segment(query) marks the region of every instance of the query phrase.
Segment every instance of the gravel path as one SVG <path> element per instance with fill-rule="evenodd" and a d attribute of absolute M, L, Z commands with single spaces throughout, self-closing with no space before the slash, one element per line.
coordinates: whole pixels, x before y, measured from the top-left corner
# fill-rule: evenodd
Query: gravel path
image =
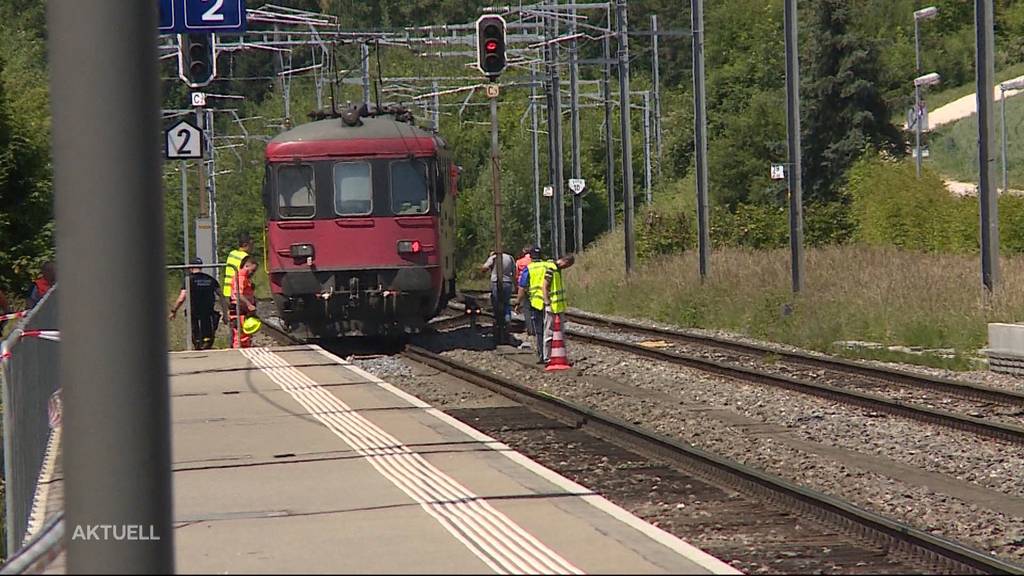
<path fill-rule="evenodd" d="M 552 394 L 586 404 L 639 425 L 653 428 L 702 448 L 844 498 L 872 510 L 1019 561 L 1024 560 L 1024 489 L 1020 482 L 1024 466 L 1019 447 L 898 418 L 878 414 L 787 391 L 748 385 L 607 349 L 569 343 L 569 354 L 577 370 L 555 376 L 486 349 L 480 338 L 465 329 L 424 339 L 426 343 L 454 358 L 522 382 L 533 382 Z M 936 479 L 953 483 L 933 490 Z M 917 470 L 932 472 L 932 476 L 914 477 Z M 890 469 L 877 463 L 895 462 Z M 963 490 L 953 478 L 959 479 L 968 490 Z"/>

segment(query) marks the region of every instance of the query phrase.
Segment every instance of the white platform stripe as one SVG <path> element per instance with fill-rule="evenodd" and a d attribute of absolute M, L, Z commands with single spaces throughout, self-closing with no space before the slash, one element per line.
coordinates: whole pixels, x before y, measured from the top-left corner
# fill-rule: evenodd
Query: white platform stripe
<path fill-rule="evenodd" d="M 375 469 L 417 502 L 452 534 L 497 573 L 581 573 L 581 571 L 542 543 L 480 497 L 474 494 L 370 421 L 269 350 L 253 348 L 243 350 L 243 354 L 295 399 L 314 417 L 366 458 Z"/>
<path fill-rule="evenodd" d="M 308 348 L 360 375 L 367 380 L 375 383 L 379 387 L 407 401 L 410 405 L 422 408 L 429 414 L 487 446 L 571 494 L 575 494 L 594 507 L 642 533 L 715 574 L 739 575 L 741 571 L 658 527 L 646 522 L 603 497 L 512 449 L 507 445 L 439 410 L 417 397 L 402 390 L 344 359 L 312 343 Z"/>
<path fill-rule="evenodd" d="M 349 426 L 345 426 L 345 431 L 360 438 L 363 442 L 359 447 L 364 449 L 369 454 L 413 457 L 414 470 L 405 465 L 404 472 L 413 474 L 415 485 L 411 487 L 421 498 L 446 499 L 450 501 L 444 505 L 450 505 L 451 500 L 463 500 L 478 511 L 488 515 L 489 510 L 481 510 L 481 504 L 475 501 L 475 495 L 468 494 L 461 486 L 451 486 L 455 482 L 449 478 L 428 478 L 433 470 L 422 470 L 430 465 L 408 450 L 401 451 L 395 448 L 397 441 L 383 433 L 370 434 L 378 438 L 366 438 L 368 432 L 375 432 L 371 423 L 365 422 L 370 428 L 353 429 Z M 311 389 L 307 382 L 295 382 L 291 367 L 285 364 L 270 369 L 291 380 L 293 385 L 306 389 L 306 391 L 315 393 L 317 397 L 310 399 L 312 403 L 320 406 L 322 402 L 330 403 L 332 400 L 341 404 L 336 398 L 330 395 L 322 396 L 325 392 L 315 386 Z M 480 535 L 497 547 L 499 552 L 506 552 L 500 540 L 496 541 L 492 538 L 501 538 L 503 534 L 495 533 L 494 524 L 489 523 L 483 527 L 487 532 Z M 534 570 L 547 571 L 554 571 L 560 568 L 541 556 L 538 560 L 545 566 L 532 565 Z M 439 481 L 449 489 L 440 491 L 430 489 Z M 387 466 L 393 472 L 397 471 L 390 467 L 394 463 L 390 460 L 378 460 L 382 465 Z M 456 508 L 453 513 L 461 518 L 466 518 L 460 509 Z M 492 519 L 500 522 L 503 518 Z"/>
<path fill-rule="evenodd" d="M 396 449 L 396 440 L 385 434 L 371 434 L 377 438 L 365 438 L 366 432 L 375 432 L 373 425 L 367 421 L 368 428 L 356 429 L 346 428 L 347 431 L 361 437 L 363 441 L 369 443 L 361 446 L 371 454 L 384 454 L 395 456 L 411 457 L 412 469 L 406 467 L 405 472 L 411 473 L 418 488 L 425 491 L 420 493 L 422 497 L 446 500 L 451 501 L 463 501 L 492 520 L 482 527 L 487 531 L 482 536 L 487 540 L 504 552 L 501 540 L 504 535 L 500 533 L 503 518 L 494 518 L 489 514 L 490 510 L 482 509 L 475 495 L 470 495 L 450 478 L 445 476 L 429 478 L 433 470 L 424 470 L 429 464 L 417 455 L 407 450 Z M 543 566 L 534 565 L 534 569 L 548 572 L 558 570 L 559 566 L 551 564 L 544 556 L 534 558 L 543 564 Z M 328 394 L 316 400 L 329 402 L 337 399 Z M 465 517 L 459 507 L 452 511 L 461 518 Z M 273 368 L 287 372 L 291 370 L 290 366 L 286 366 Z M 322 389 L 314 388 L 317 395 L 326 394 Z M 383 460 L 381 464 L 390 465 L 392 460 Z M 515 529 L 519 527 L 513 525 L 505 527 Z"/>

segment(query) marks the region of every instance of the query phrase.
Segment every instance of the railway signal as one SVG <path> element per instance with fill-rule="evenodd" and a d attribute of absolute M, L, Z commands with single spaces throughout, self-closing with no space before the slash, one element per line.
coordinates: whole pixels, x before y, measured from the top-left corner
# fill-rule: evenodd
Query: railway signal
<path fill-rule="evenodd" d="M 503 17 L 496 15 L 486 15 L 480 17 L 477 21 L 478 68 L 493 81 L 503 72 L 507 65 L 506 52 L 506 23 Z"/>
<path fill-rule="evenodd" d="M 210 84 L 216 76 L 216 43 L 214 34 L 187 34 L 179 36 L 179 77 L 192 88 L 198 88 Z"/>

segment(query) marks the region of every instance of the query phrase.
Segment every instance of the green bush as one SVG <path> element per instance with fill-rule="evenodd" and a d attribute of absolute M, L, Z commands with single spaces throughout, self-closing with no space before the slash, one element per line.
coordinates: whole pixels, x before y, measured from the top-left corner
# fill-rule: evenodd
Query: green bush
<path fill-rule="evenodd" d="M 734 212 L 724 207 L 716 206 L 712 213 L 711 234 L 713 243 L 717 246 L 729 246 L 753 248 L 772 248 L 784 246 L 788 241 L 789 235 L 788 214 L 786 208 L 759 204 L 738 204 Z"/>
<path fill-rule="evenodd" d="M 1000 244 L 1003 251 L 1010 253 L 1024 253 L 1024 197 L 1016 196 L 1003 196 L 999 199 L 1000 233 Z"/>
<path fill-rule="evenodd" d="M 856 224 L 855 239 L 872 246 L 889 246 L 933 252 L 966 252 L 976 250 L 978 245 L 977 200 L 972 198 L 958 198 L 948 192 L 941 178 L 931 170 L 925 170 L 918 180 L 913 162 L 891 160 L 869 154 L 857 162 L 849 172 L 846 192 L 852 200 L 852 216 Z"/>
<path fill-rule="evenodd" d="M 654 204 L 641 210 L 637 230 L 637 251 L 640 258 L 647 260 L 657 256 L 681 252 L 697 247 L 696 209 L 692 191 L 693 183 L 690 177 L 661 191 Z M 758 249 L 778 248 L 788 245 L 790 232 L 788 207 L 753 203 L 741 203 L 731 210 L 725 206 L 713 206 L 710 215 L 710 230 L 711 242 L 716 248 L 725 246 Z M 806 205 L 804 212 L 805 241 L 808 245 L 819 246 L 844 243 L 852 237 L 854 226 L 849 207 L 842 203 Z"/>

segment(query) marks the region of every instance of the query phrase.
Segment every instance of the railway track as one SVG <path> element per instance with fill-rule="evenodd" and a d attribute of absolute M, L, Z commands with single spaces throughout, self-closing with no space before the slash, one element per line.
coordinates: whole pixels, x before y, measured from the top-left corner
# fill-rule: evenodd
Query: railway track
<path fill-rule="evenodd" d="M 755 501 L 769 503 L 841 532 L 850 538 L 911 559 L 918 564 L 938 571 L 956 573 L 1024 574 L 1024 568 L 946 539 L 861 509 L 849 503 L 794 484 L 777 477 L 700 450 L 577 404 L 560 399 L 418 347 L 408 346 L 402 354 L 409 359 L 505 397 L 529 409 L 627 450 L 667 463 L 715 486 L 734 490 Z M 739 508 L 749 512 L 756 510 L 745 503 Z M 871 571 L 870 565 L 860 569 Z"/>
<path fill-rule="evenodd" d="M 942 378 L 927 376 L 899 369 L 875 366 L 859 362 L 833 357 L 825 358 L 805 353 L 785 350 L 775 347 L 763 346 L 694 333 L 689 331 L 658 328 L 646 326 L 640 324 L 609 319 L 595 314 L 574 311 L 568 314 L 568 319 L 576 323 L 625 331 L 658 338 L 669 338 L 676 341 L 738 353 L 754 357 L 773 357 L 782 362 L 807 368 L 827 370 L 831 372 L 867 378 L 875 381 L 907 387 L 945 392 L 963 398 L 994 402 L 1024 409 L 1024 393 Z"/>
<path fill-rule="evenodd" d="M 858 561 L 858 568 L 870 570 L 871 561 L 883 562 L 886 554 L 892 552 L 930 570 L 955 573 L 1000 574 L 1024 574 L 1024 568 L 952 541 L 859 508 L 849 503 L 703 451 L 574 403 L 559 399 L 415 346 L 405 346 L 402 356 L 513 400 L 528 410 L 563 423 L 571 428 L 625 449 L 668 464 L 703 479 L 713 486 L 737 491 L 749 498 L 769 504 L 763 513 L 771 516 L 771 506 L 776 506 L 845 534 L 854 541 L 885 551 L 880 556 L 868 554 L 868 565 Z M 279 344 L 305 343 L 282 331 L 271 322 L 264 322 L 269 334 Z M 467 322 L 466 317 L 461 314 L 435 321 L 441 325 Z M 752 513 L 761 507 L 743 504 L 740 509 Z M 612 339 L 601 339 L 600 345 L 622 344 Z M 576 334 L 572 337 L 579 340 L 596 337 Z M 821 539 L 810 538 L 808 547 Z M 661 352 L 640 348 L 648 352 Z"/>
<path fill-rule="evenodd" d="M 575 341 L 622 350 L 629 353 L 696 369 L 706 372 L 748 382 L 782 388 L 876 411 L 904 417 L 1024 445 L 1024 427 L 992 421 L 905 402 L 884 396 L 796 378 L 768 371 L 710 359 L 699 356 L 649 348 L 625 341 L 584 333 L 569 329 L 567 333 Z"/>
<path fill-rule="evenodd" d="M 659 328 L 610 318 L 577 310 L 566 313 L 566 318 L 573 323 L 624 331 L 656 338 L 666 338 L 683 343 L 760 358 L 770 357 L 775 361 L 797 366 L 870 379 L 875 382 L 898 385 L 903 387 L 945 392 L 962 398 L 993 402 L 1024 410 L 1024 393 L 966 382 L 930 376 L 889 367 L 882 367 L 836 357 L 824 357 L 807 353 L 706 335 L 687 330 Z M 479 299 L 487 295 L 475 293 L 470 294 Z"/>
<path fill-rule="evenodd" d="M 1014 408 L 1024 407 L 1024 394 L 957 381 L 928 377 L 903 371 L 875 367 L 841 359 L 829 359 L 679 331 L 659 329 L 606 319 L 598 316 L 573 312 L 566 315 L 570 321 L 605 326 L 617 330 L 672 340 L 684 340 L 688 343 L 741 352 L 748 356 L 765 357 L 802 363 L 806 366 L 842 373 L 843 379 L 832 378 L 832 383 L 820 383 L 821 377 L 796 377 L 731 361 L 710 358 L 705 355 L 646 347 L 622 338 L 611 338 L 568 328 L 564 331 L 572 340 L 620 350 L 632 354 L 687 367 L 750 383 L 773 386 L 875 411 L 912 419 L 1018 444 L 1024 444 L 1024 427 L 1011 423 L 990 420 L 937 408 L 864 390 L 848 379 L 870 378 L 890 382 L 894 385 L 952 394 L 962 398 L 984 399 Z M 885 387 L 873 386 L 873 390 L 889 392 Z"/>

